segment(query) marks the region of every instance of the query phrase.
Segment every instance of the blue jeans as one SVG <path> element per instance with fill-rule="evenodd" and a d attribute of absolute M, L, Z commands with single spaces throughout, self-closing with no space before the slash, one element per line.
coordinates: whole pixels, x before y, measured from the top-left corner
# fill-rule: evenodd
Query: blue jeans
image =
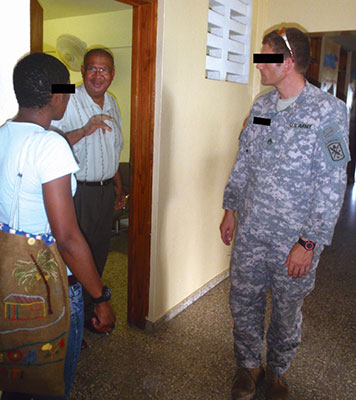
<path fill-rule="evenodd" d="M 69 297 L 71 313 L 71 320 L 65 364 L 64 374 L 66 393 L 66 397 L 58 397 L 39 395 L 24 394 L 24 393 L 3 392 L 0 400 L 68 400 L 68 397 L 74 378 L 76 367 L 78 360 L 83 336 L 84 314 L 82 291 L 82 287 L 80 283 L 77 283 L 69 287 Z"/>

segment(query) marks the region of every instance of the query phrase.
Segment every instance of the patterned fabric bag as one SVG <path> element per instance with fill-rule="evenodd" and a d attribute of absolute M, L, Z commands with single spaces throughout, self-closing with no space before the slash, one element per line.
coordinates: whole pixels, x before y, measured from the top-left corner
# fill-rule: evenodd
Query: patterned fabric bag
<path fill-rule="evenodd" d="M 65 396 L 64 367 L 70 323 L 70 316 L 67 273 L 65 265 L 56 247 L 55 239 L 50 234 L 32 235 L 9 227 L 16 227 L 16 214 L 18 217 L 18 195 L 21 183 L 23 162 L 26 155 L 29 142 L 28 140 L 21 154 L 13 206 L 11 211 L 10 224 L 0 223 L 0 390 L 6 391 L 59 396 Z"/>

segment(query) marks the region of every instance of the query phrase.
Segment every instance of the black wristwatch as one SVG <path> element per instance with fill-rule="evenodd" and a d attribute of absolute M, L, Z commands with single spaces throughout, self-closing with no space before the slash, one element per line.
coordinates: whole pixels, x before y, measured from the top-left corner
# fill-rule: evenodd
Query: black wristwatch
<path fill-rule="evenodd" d="M 315 245 L 315 243 L 309 240 L 307 241 L 302 240 L 304 239 L 299 238 L 298 243 L 303 246 L 305 250 L 310 251 L 312 251 L 314 249 Z"/>
<path fill-rule="evenodd" d="M 103 302 L 109 301 L 111 298 L 111 291 L 109 287 L 105 286 L 103 286 L 102 294 L 100 297 L 96 298 L 91 298 L 92 302 L 95 304 L 99 304 Z"/>

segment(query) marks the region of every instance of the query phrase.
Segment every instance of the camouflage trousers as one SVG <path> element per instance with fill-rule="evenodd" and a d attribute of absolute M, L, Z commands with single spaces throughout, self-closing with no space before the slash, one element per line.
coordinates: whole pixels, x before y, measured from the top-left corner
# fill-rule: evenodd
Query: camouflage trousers
<path fill-rule="evenodd" d="M 270 287 L 272 302 L 272 308 L 267 335 L 267 365 L 279 374 L 286 372 L 301 340 L 302 306 L 305 297 L 313 290 L 314 286 L 316 269 L 323 246 L 316 246 L 311 269 L 308 275 L 294 280 L 288 276 L 288 271 L 284 264 L 291 247 L 279 241 L 274 242 L 269 235 L 269 240 L 263 241 L 252 237 L 246 238 L 236 238 L 230 265 L 231 281 L 230 306 L 234 323 L 234 347 L 237 365 L 248 368 L 255 368 L 261 365 L 262 358 L 261 353 L 263 345 L 265 330 L 266 293 Z"/>

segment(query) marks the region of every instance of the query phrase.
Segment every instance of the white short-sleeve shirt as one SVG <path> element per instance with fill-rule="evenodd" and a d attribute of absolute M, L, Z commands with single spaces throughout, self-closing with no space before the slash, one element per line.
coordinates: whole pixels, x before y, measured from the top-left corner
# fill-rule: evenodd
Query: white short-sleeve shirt
<path fill-rule="evenodd" d="M 19 224 L 18 229 L 34 234 L 45 233 L 48 222 L 42 195 L 42 184 L 72 173 L 72 193 L 75 194 L 76 186 L 76 181 L 73 174 L 79 169 L 69 145 L 63 137 L 55 132 L 46 130 L 38 125 L 31 123 L 9 121 L 0 128 L 0 222 L 8 224 L 13 197 L 19 159 L 25 141 L 28 136 L 35 133 L 31 140 L 24 166 L 22 181 L 19 196 Z"/>
<path fill-rule="evenodd" d="M 105 92 L 103 109 L 97 104 L 93 100 L 86 91 L 84 84 L 76 87 L 75 94 L 71 95 L 66 111 L 63 117 L 60 121 L 52 121 L 52 126 L 59 128 L 64 133 L 66 133 L 83 127 L 92 116 L 104 114 L 112 117 L 113 121 L 106 120 L 105 123 L 112 128 L 111 132 L 107 130 L 104 134 L 100 128 L 92 134 L 83 138 L 73 146 L 73 150 L 80 167 L 80 171 L 75 175 L 79 181 L 86 181 L 95 182 L 112 178 L 118 170 L 119 164 L 120 153 L 123 147 L 123 141 L 121 131 L 121 116 L 115 99 Z"/>

